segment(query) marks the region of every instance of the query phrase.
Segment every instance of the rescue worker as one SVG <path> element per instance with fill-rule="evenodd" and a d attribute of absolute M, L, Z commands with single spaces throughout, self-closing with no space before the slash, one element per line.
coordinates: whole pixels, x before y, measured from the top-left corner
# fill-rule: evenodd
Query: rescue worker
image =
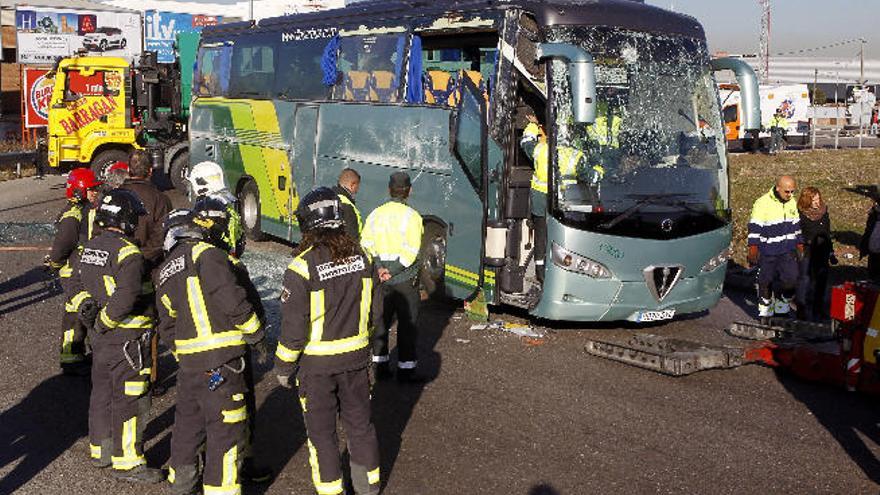
<path fill-rule="evenodd" d="M 548 187 L 549 153 L 549 147 L 545 131 L 538 121 L 534 114 L 527 114 L 529 123 L 524 130 L 520 143 L 521 147 L 532 160 L 534 165 L 534 170 L 531 181 L 531 213 L 534 232 L 536 274 L 539 281 L 543 281 L 546 252 L 546 215 Z M 573 148 L 565 146 L 558 146 L 557 164 L 559 169 L 559 175 L 564 185 L 576 184 L 578 171 L 583 168 L 586 160 L 582 152 Z M 598 164 L 593 170 L 591 180 L 598 183 L 604 171 Z"/>
<path fill-rule="evenodd" d="M 219 164 L 209 161 L 204 161 L 194 165 L 187 177 L 191 199 L 195 202 L 200 197 L 205 196 L 214 198 L 223 202 L 228 216 L 227 229 L 222 239 L 226 246 L 222 248 L 228 251 L 232 256 L 239 257 L 243 256 L 245 245 L 245 238 L 241 218 L 238 212 L 237 198 L 229 191 L 226 185 L 223 171 Z"/>
<path fill-rule="evenodd" d="M 378 207 L 368 215 L 362 232 L 361 245 L 372 256 L 377 267 L 383 270 L 382 298 L 383 302 L 383 323 L 377 327 L 373 342 L 373 361 L 376 365 L 376 377 L 382 380 L 391 376 L 388 342 L 390 328 L 396 315 L 398 352 L 397 379 L 402 382 L 416 382 L 424 380 L 414 372 L 417 366 L 417 326 L 420 298 L 417 286 L 420 266 L 419 256 L 423 231 L 423 220 L 418 212 L 406 204 L 411 192 L 411 179 L 405 172 L 395 172 L 390 176 L 389 189 L 391 200 Z"/>
<path fill-rule="evenodd" d="M 129 177 L 121 187 L 134 192 L 143 204 L 147 214 L 140 219 L 134 237 L 136 243 L 142 250 L 148 269 L 148 275 L 162 260 L 163 253 L 162 246 L 164 240 L 163 223 L 171 209 L 171 203 L 168 197 L 163 193 L 151 182 L 152 166 L 148 154 L 142 150 L 135 150 L 131 155 L 129 162 Z"/>
<path fill-rule="evenodd" d="M 783 141 L 789 124 L 787 119 L 785 117 L 782 109 L 777 109 L 774 115 L 769 122 L 769 125 L 771 137 L 770 154 L 775 154 L 783 150 Z"/>
<path fill-rule="evenodd" d="M 587 134 L 598 146 L 601 151 L 620 148 L 619 138 L 622 119 L 617 108 L 606 100 L 616 98 L 616 92 L 613 87 L 606 90 L 606 99 L 600 100 L 597 106 L 597 114 L 596 119 L 592 125 L 587 126 Z"/>
<path fill-rule="evenodd" d="M 98 197 L 98 188 L 101 184 L 89 168 L 79 168 L 71 171 L 68 176 L 66 187 L 67 204 L 56 222 L 56 232 L 50 254 L 46 256 L 45 263 L 52 270 L 58 273 L 65 296 L 65 306 L 62 318 L 62 341 L 60 355 L 60 362 L 63 374 L 87 376 L 89 372 L 85 342 L 88 330 L 80 323 L 73 299 L 76 294 L 70 282 L 72 274 L 71 262 L 83 244 L 94 235 L 94 206 Z"/>
<path fill-rule="evenodd" d="M 759 317 L 765 322 L 774 315 L 789 316 L 791 301 L 795 294 L 798 272 L 798 260 L 803 257 L 804 249 L 800 225 L 800 216 L 793 194 L 796 190 L 796 181 L 790 176 L 781 176 L 777 181 L 775 187 L 755 201 L 748 226 L 748 262 L 759 267 L 758 282 L 759 301 L 758 306 Z"/>
<path fill-rule="evenodd" d="M 165 479 L 160 470 L 148 467 L 143 451 L 143 437 L 151 400 L 149 392 L 150 352 L 149 341 L 154 322 L 150 302 L 142 291 L 144 260 L 140 250 L 131 239 L 140 217 L 146 213 L 138 198 L 131 191 L 116 189 L 105 194 L 97 208 L 96 221 L 102 233 L 84 244 L 82 252 L 74 266 L 73 285 L 81 291 L 74 299 L 82 321 L 90 330 L 89 337 L 93 351 L 92 380 L 89 414 L 90 453 L 93 465 L 101 468 L 111 466 L 114 477 L 130 481 L 156 483 Z"/>
<path fill-rule="evenodd" d="M 241 488 L 239 476 L 246 441 L 248 409 L 246 403 L 247 386 L 245 375 L 247 345 L 262 342 L 264 334 L 260 320 L 233 272 L 227 252 L 205 241 L 214 221 L 211 217 L 195 217 L 191 223 L 183 222 L 167 232 L 165 244 L 171 248 L 157 274 L 157 303 L 160 319 L 158 328 L 163 340 L 170 344 L 179 364 L 177 379 L 178 388 L 172 439 L 169 477 L 174 494 L 206 493 L 240 493 Z M 199 472 L 201 450 L 205 455 L 203 473 Z"/>
<path fill-rule="evenodd" d="M 105 176 L 105 186 L 107 191 L 115 189 L 122 186 L 122 185 L 129 177 L 129 170 L 127 162 L 117 161 L 107 169 Z"/>
<path fill-rule="evenodd" d="M 369 367 L 370 363 L 370 326 L 380 318 L 380 308 L 374 302 L 373 295 L 379 284 L 378 271 L 374 272 L 371 258 L 346 231 L 337 192 L 321 186 L 305 196 L 296 212 L 303 237 L 284 276 L 281 298 L 282 327 L 276 352 L 276 376 L 282 387 L 289 388 L 296 383 L 307 431 L 313 482 L 318 494 L 331 495 L 344 493 L 337 434 L 337 413 L 341 418 L 348 444 L 352 484 L 356 494 L 378 494 L 380 486 L 379 454 L 375 429 L 371 420 Z"/>
<path fill-rule="evenodd" d="M 232 247 L 228 242 L 229 222 L 233 220 L 229 216 L 228 203 L 214 196 L 200 196 L 195 202 L 191 213 L 193 221 L 204 229 L 204 240 L 218 248 L 227 251 L 229 261 L 237 282 L 246 292 L 248 301 L 253 308 L 261 324 L 265 329 L 265 311 L 260 295 L 252 281 L 246 265 L 229 251 Z M 246 387 L 245 398 L 248 414 L 248 425 L 245 444 L 241 456 L 243 460 L 240 474 L 243 479 L 258 482 L 268 481 L 272 476 L 272 471 L 255 463 L 253 455 L 253 449 L 256 421 L 255 383 L 252 356 L 250 352 L 244 352 L 245 366 L 244 375 Z M 264 363 L 269 359 L 265 341 L 261 341 L 253 347 L 259 356 L 258 362 Z"/>
<path fill-rule="evenodd" d="M 341 205 L 342 214 L 346 231 L 355 239 L 359 240 L 363 226 L 361 215 L 356 205 L 355 197 L 359 190 L 361 178 L 356 170 L 349 168 L 345 168 L 340 173 L 337 185 L 332 189 L 338 194 Z"/>

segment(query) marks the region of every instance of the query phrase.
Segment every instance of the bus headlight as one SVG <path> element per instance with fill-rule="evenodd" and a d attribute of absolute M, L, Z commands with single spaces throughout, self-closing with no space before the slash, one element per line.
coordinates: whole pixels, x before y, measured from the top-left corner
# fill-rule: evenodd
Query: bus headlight
<path fill-rule="evenodd" d="M 710 272 L 714 270 L 722 265 L 729 260 L 730 256 L 730 249 L 731 248 L 727 247 L 718 254 L 709 259 L 703 266 L 700 270 L 704 273 Z"/>
<path fill-rule="evenodd" d="M 611 273 L 604 265 L 600 263 L 563 248 L 554 242 L 552 245 L 552 256 L 554 264 L 565 270 L 583 274 L 596 279 L 606 279 L 611 277 Z"/>

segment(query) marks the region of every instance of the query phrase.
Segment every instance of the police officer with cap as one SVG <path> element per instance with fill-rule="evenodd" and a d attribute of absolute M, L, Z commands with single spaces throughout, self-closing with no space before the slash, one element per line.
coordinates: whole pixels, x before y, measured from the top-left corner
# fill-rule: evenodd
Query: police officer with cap
<path fill-rule="evenodd" d="M 407 204 L 412 188 L 410 177 L 404 171 L 391 174 L 389 182 L 389 192 L 391 199 L 371 212 L 367 218 L 362 233 L 361 244 L 372 257 L 378 267 L 387 271 L 382 293 L 384 314 L 382 324 L 377 327 L 373 345 L 373 361 L 376 365 L 376 377 L 382 379 L 390 377 L 388 334 L 396 315 L 398 322 L 398 364 L 397 379 L 402 382 L 413 382 L 422 381 L 421 377 L 415 374 L 417 363 L 416 347 L 418 314 L 420 298 L 417 286 L 420 263 L 419 256 L 423 232 L 423 221 L 421 215 Z"/>
<path fill-rule="evenodd" d="M 157 483 L 165 479 L 161 471 L 147 466 L 143 451 L 143 435 L 150 406 L 150 336 L 154 323 L 150 298 L 143 293 L 144 257 L 132 238 L 140 216 L 147 214 L 135 193 L 116 188 L 104 195 L 97 209 L 96 222 L 102 230 L 101 234 L 86 243 L 74 267 L 72 282 L 81 292 L 75 298 L 82 322 L 91 329 L 89 337 L 93 351 L 92 382 L 89 415 L 90 452 L 93 465 L 100 468 L 111 467 L 114 476 L 128 481 Z"/>
<path fill-rule="evenodd" d="M 348 442 L 352 483 L 356 494 L 378 494 L 380 486 L 379 457 L 375 429 L 371 421 L 369 368 L 370 364 L 370 327 L 380 316 L 381 308 L 373 304 L 373 294 L 380 281 L 370 258 L 344 227 L 338 194 L 326 187 L 320 187 L 305 195 L 296 213 L 303 236 L 284 275 L 281 299 L 282 327 L 276 352 L 276 375 L 281 385 L 289 389 L 296 382 L 307 430 L 313 481 L 317 493 L 327 495 L 342 494 L 344 490 L 337 438 L 337 414 L 341 418 Z"/>

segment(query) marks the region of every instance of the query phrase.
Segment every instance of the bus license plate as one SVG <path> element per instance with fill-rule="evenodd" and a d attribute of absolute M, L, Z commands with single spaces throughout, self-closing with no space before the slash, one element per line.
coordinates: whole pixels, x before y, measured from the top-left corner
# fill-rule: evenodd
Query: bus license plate
<path fill-rule="evenodd" d="M 668 320 L 673 318 L 675 313 L 675 309 L 666 309 L 668 310 L 652 311 L 646 311 L 639 313 L 637 321 L 642 322 L 652 322 L 659 321 Z"/>

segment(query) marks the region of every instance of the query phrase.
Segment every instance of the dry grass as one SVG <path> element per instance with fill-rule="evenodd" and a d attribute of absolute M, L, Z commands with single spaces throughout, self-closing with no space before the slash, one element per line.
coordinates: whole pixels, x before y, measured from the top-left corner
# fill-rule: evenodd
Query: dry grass
<path fill-rule="evenodd" d="M 788 174 L 797 178 L 799 189 L 809 186 L 817 187 L 828 204 L 837 255 L 842 265 L 864 266 L 865 260 L 859 260 L 857 245 L 864 229 L 867 212 L 873 202 L 866 197 L 845 189 L 880 184 L 880 149 L 867 150 L 835 150 L 788 152 L 774 156 L 755 154 L 731 155 L 730 175 L 734 230 L 733 238 L 734 260 L 741 264 L 745 264 L 747 225 L 753 201 L 769 190 L 778 176 Z"/>

